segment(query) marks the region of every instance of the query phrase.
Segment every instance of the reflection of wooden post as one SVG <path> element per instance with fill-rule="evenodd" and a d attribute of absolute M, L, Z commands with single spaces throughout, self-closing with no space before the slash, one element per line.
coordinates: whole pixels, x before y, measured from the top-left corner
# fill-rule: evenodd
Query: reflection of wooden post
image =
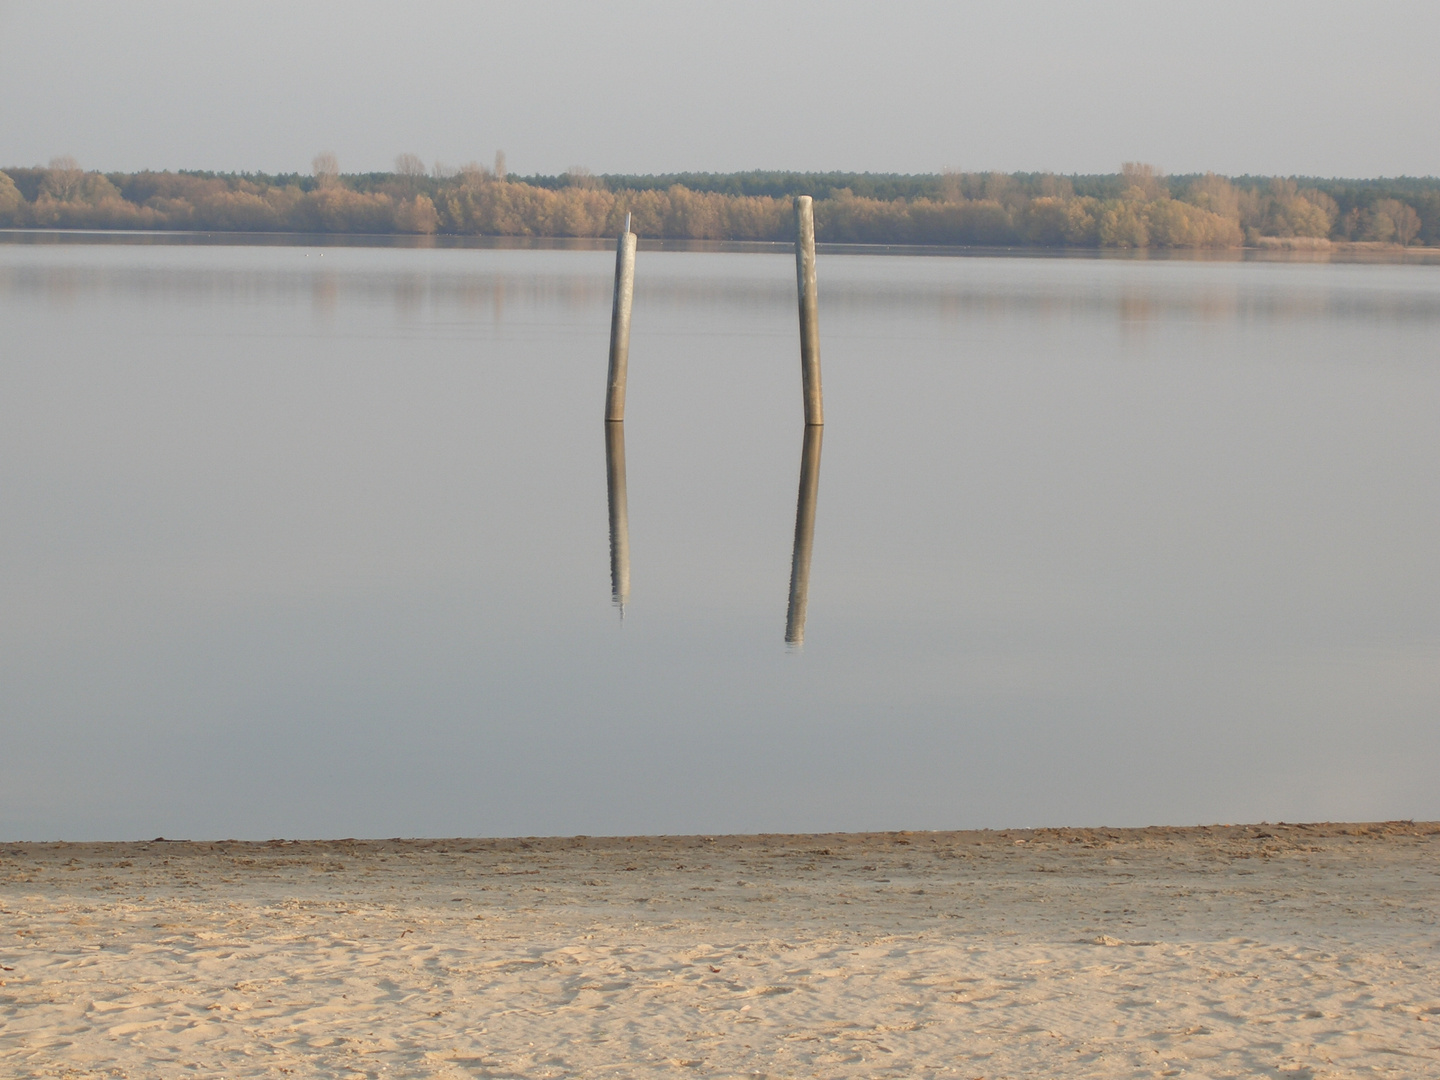
<path fill-rule="evenodd" d="M 607 421 L 624 421 L 631 310 L 633 295 L 634 267 L 637 237 L 630 230 L 630 215 L 627 214 L 624 230 L 618 238 L 612 312 L 606 416 Z"/>
<path fill-rule="evenodd" d="M 607 482 L 611 563 L 612 599 L 619 608 L 622 619 L 630 585 L 630 572 L 624 429 L 623 423 L 607 422 L 605 426 Z"/>
<path fill-rule="evenodd" d="M 822 425 L 807 425 L 804 430 L 790 588 L 785 641 L 796 646 L 803 644 L 806 620 L 811 561 L 823 433 Z"/>
<path fill-rule="evenodd" d="M 824 424 L 819 349 L 818 306 L 814 232 L 813 203 L 811 196 L 801 195 L 795 199 L 797 281 L 805 422 L 808 426 Z"/>

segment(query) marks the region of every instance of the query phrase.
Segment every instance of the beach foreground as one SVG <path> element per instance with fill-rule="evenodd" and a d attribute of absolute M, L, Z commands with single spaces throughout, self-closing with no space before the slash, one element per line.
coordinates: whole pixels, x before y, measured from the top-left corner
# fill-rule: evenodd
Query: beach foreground
<path fill-rule="evenodd" d="M 1440 824 L 1409 823 L 678 838 L 0 845 L 0 1074 L 9 1077 L 341 1076 L 1210 1077 L 1440 1076 Z"/>

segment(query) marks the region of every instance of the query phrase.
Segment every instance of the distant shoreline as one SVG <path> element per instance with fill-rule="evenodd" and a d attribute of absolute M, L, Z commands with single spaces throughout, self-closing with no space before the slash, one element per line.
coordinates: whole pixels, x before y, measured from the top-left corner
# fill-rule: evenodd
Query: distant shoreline
<path fill-rule="evenodd" d="M 1107 840 L 1123 844 L 1149 844 L 1205 840 L 1223 844 L 1279 838 L 1292 842 L 1307 838 L 1337 838 L 1440 837 L 1440 821 L 1406 820 L 1365 822 L 1312 822 L 1127 826 L 1045 826 L 949 830 L 901 830 L 849 832 L 663 833 L 653 834 L 486 836 L 379 838 L 169 839 L 98 841 L 0 841 L 0 853 L 13 856 L 86 851 L 98 855 L 163 849 L 172 854 L 288 848 L 319 853 L 336 849 L 382 853 L 443 852 L 462 846 L 474 853 L 549 853 L 649 846 L 658 852 L 670 847 L 687 848 L 703 842 L 731 849 L 824 842 L 856 853 L 874 848 L 927 844 L 988 846 L 1008 842 L 1092 842 Z"/>
<path fill-rule="evenodd" d="M 331 154 L 318 156 L 313 175 L 179 172 L 106 173 L 82 170 L 73 159 L 57 158 L 46 167 L 0 170 L 0 227 L 73 229 L 582 239 L 615 236 L 627 220 L 642 241 L 787 242 L 794 234 L 793 196 L 813 195 L 816 237 L 820 243 L 899 247 L 1148 250 L 1325 249 L 1353 244 L 1440 248 L 1440 179 L 1342 180 L 1284 177 L 1165 176 L 1148 165 L 1129 163 L 1117 174 L 1093 176 L 1017 173 L 949 173 L 927 176 L 768 173 L 598 177 L 578 169 L 559 177 L 511 178 L 502 167 L 427 168 L 414 155 L 400 155 L 395 173 L 340 174 Z"/>

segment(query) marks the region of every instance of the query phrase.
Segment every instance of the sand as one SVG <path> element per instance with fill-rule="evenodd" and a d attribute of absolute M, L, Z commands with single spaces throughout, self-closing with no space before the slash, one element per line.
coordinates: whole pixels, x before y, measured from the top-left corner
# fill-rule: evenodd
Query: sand
<path fill-rule="evenodd" d="M 7 1077 L 671 1077 L 1440 1077 L 1440 824 L 1385 824 L 691 838 L 0 845 L 0 1075 Z"/>

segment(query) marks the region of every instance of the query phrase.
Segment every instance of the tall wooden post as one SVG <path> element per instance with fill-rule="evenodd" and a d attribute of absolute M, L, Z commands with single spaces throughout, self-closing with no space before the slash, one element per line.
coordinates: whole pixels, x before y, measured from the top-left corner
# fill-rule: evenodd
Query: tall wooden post
<path fill-rule="evenodd" d="M 630 229 L 631 215 L 627 214 L 625 227 L 617 242 L 616 266 L 613 298 L 607 397 L 605 420 L 610 421 L 624 421 L 629 340 L 637 237 Z"/>
<path fill-rule="evenodd" d="M 805 424 L 818 426 L 824 424 L 820 365 L 817 283 L 816 276 L 813 201 L 810 195 L 802 195 L 795 198 L 797 282 Z"/>

